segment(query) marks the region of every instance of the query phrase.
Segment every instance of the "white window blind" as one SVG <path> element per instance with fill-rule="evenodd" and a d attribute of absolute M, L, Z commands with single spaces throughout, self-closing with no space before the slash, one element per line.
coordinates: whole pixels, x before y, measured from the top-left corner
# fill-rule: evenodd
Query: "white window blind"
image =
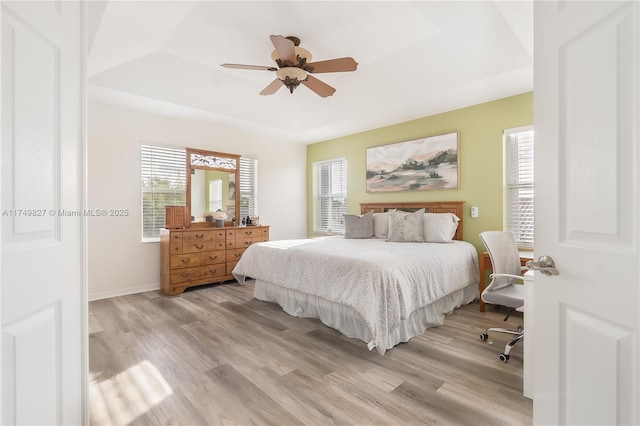
<path fill-rule="evenodd" d="M 239 220 L 248 216 L 258 216 L 257 197 L 257 173 L 258 163 L 257 159 L 246 157 L 241 157 L 239 166 L 240 178 L 239 192 L 240 198 L 240 215 Z"/>
<path fill-rule="evenodd" d="M 314 233 L 326 233 L 328 229 L 332 229 L 333 233 L 343 234 L 345 230 L 344 216 L 347 212 L 347 163 L 346 159 L 335 159 L 335 160 L 313 163 L 312 167 L 313 173 L 314 207 L 314 212 L 313 229 Z"/>
<path fill-rule="evenodd" d="M 165 206 L 186 206 L 186 173 L 185 150 L 145 145 L 141 145 L 141 189 L 142 211 L 142 241 L 156 241 L 159 237 L 159 230 L 165 226 Z"/>
<path fill-rule="evenodd" d="M 534 244 L 534 134 L 532 126 L 528 126 L 515 129 L 504 130 L 505 166 L 505 229 L 512 232 L 519 248 L 532 249 Z"/>

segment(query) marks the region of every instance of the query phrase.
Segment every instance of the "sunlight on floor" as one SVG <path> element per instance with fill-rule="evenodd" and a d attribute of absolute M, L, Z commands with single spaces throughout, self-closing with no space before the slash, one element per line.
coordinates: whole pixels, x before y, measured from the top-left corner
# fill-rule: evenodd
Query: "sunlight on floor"
<path fill-rule="evenodd" d="M 103 380 L 91 378 L 90 391 L 91 409 L 90 416 L 92 424 L 128 424 L 173 393 L 171 388 L 156 367 L 147 360 L 145 360 L 109 378 Z"/>

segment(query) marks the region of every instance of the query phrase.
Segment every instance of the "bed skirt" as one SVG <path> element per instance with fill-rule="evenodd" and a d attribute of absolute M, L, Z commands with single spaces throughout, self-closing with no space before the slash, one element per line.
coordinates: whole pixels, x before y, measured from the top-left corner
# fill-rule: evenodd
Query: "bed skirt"
<path fill-rule="evenodd" d="M 464 304 L 472 302 L 477 296 L 477 285 L 471 285 L 456 291 L 426 306 L 411 313 L 408 318 L 402 319 L 398 327 L 387 336 L 384 347 L 376 347 L 371 331 L 349 307 L 328 301 L 322 298 L 279 286 L 263 280 L 256 280 L 254 294 L 256 299 L 268 302 L 274 302 L 281 306 L 284 311 L 292 316 L 310 318 L 316 318 L 326 325 L 339 331 L 347 337 L 360 339 L 366 343 L 369 351 L 375 347 L 380 354 L 400 343 L 409 341 L 413 337 L 423 334 L 427 328 L 443 325 L 445 315 Z"/>

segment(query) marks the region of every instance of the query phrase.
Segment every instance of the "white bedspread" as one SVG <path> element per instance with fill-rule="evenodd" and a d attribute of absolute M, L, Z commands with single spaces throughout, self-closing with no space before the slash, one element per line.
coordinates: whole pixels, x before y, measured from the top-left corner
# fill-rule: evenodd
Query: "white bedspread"
<path fill-rule="evenodd" d="M 389 332 L 414 311 L 431 303 L 452 292 L 470 285 L 477 286 L 479 278 L 477 250 L 470 243 L 459 241 L 444 244 L 426 243 L 388 242 L 382 239 L 345 239 L 341 236 L 328 238 L 273 241 L 255 244 L 247 248 L 233 272 L 234 276 L 242 283 L 248 277 L 264 280 L 286 288 L 296 290 L 347 306 L 369 327 L 374 343 L 382 347 Z"/>

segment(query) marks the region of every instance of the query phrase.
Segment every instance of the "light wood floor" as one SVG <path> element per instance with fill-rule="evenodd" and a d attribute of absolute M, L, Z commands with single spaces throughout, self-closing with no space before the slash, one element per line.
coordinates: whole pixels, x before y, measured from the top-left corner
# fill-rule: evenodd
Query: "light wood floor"
<path fill-rule="evenodd" d="M 92 425 L 232 425 L 236 424 L 317 425 L 405 425 L 422 424 L 445 425 L 526 425 L 532 423 L 532 402 L 522 396 L 522 346 L 515 347 L 507 364 L 500 362 L 497 355 L 509 339 L 504 335 L 492 335 L 493 344 L 480 341 L 479 334 L 488 326 L 501 326 L 504 312 L 488 306 L 487 313 L 479 313 L 477 302 L 463 307 L 446 318 L 444 326 L 427 330 L 424 334 L 390 350 L 383 356 L 368 350 L 363 342 L 347 338 L 316 320 L 291 317 L 274 304 L 253 299 L 253 284 L 241 286 L 234 284 L 198 288 L 170 298 L 156 291 L 90 302 L 90 417 Z M 508 321 L 509 327 L 521 324 L 523 319 L 515 316 Z"/>

